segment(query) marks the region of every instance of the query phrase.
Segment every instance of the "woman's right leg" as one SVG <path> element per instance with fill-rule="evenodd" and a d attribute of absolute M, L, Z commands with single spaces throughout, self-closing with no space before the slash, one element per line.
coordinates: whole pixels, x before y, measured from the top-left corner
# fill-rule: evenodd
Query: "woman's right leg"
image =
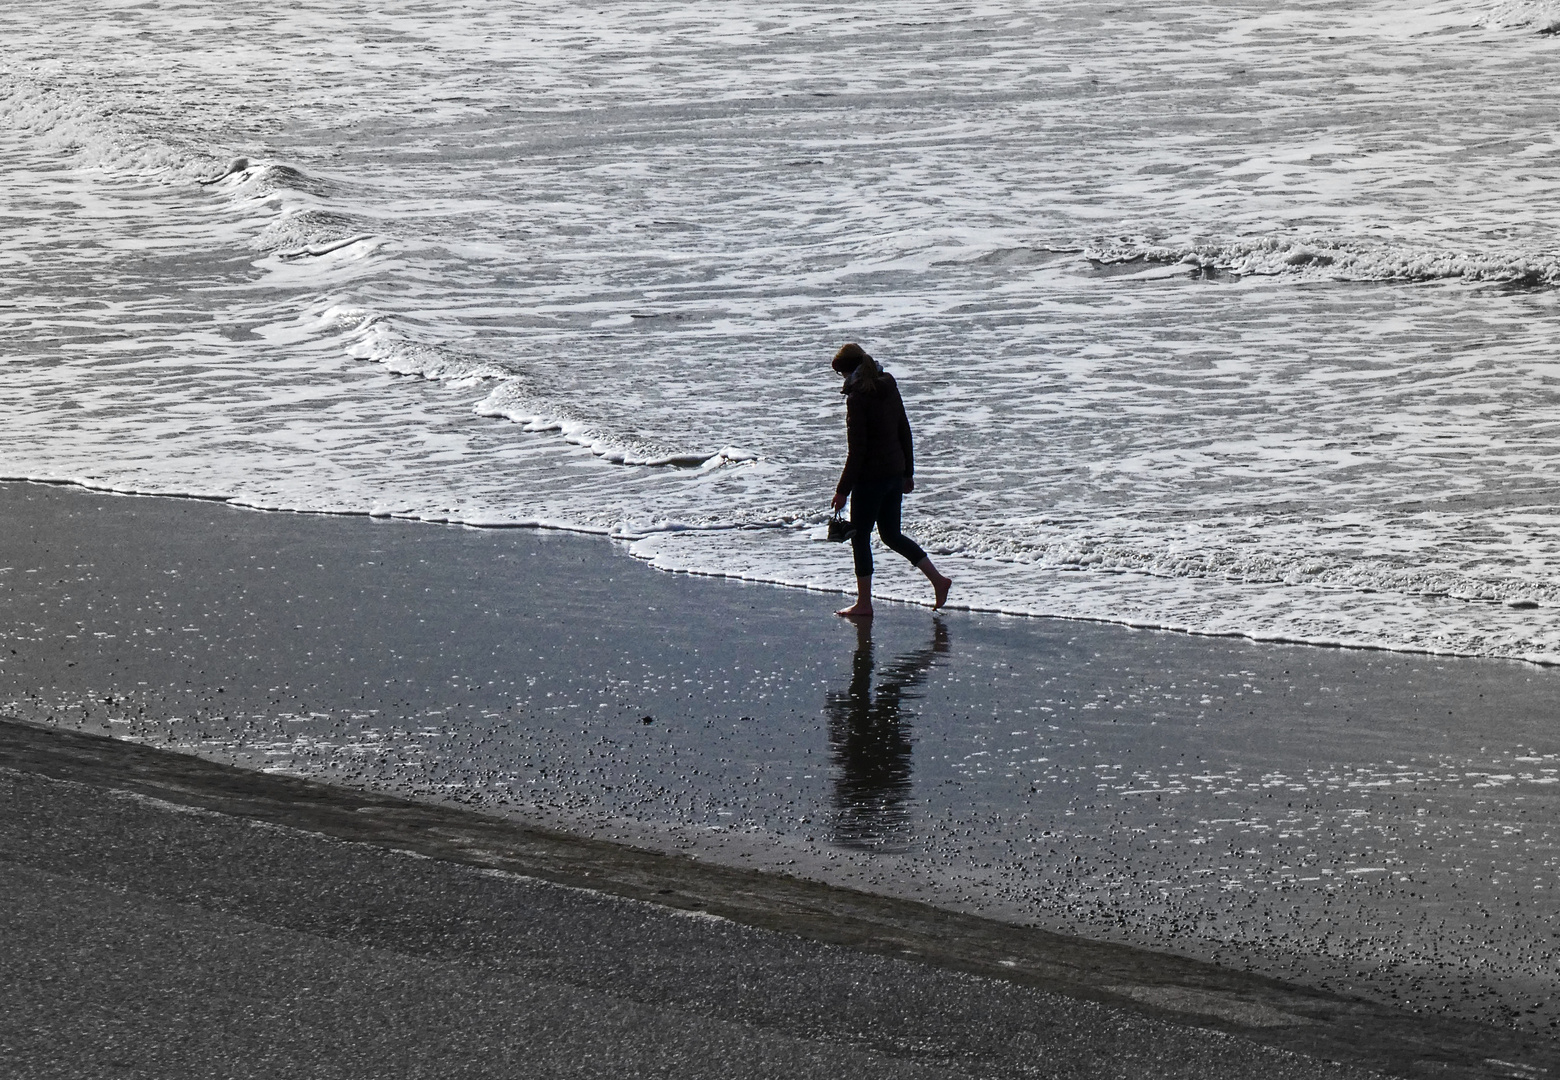
<path fill-rule="evenodd" d="M 871 533 L 876 522 L 881 492 L 872 485 L 859 485 L 851 492 L 851 522 L 856 531 L 851 539 L 854 567 L 857 581 L 858 595 L 856 602 L 849 607 L 838 610 L 836 614 L 848 618 L 870 618 L 873 614 L 871 587 L 873 564 L 871 549 Z"/>

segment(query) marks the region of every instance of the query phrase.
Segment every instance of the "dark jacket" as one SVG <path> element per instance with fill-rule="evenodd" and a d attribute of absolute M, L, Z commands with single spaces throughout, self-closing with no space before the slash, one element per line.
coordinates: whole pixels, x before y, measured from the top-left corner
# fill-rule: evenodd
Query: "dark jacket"
<path fill-rule="evenodd" d="M 846 382 L 848 455 L 837 488 L 838 494 L 847 495 L 861 482 L 913 477 L 913 458 L 911 430 L 897 385 L 890 374 L 880 373 L 870 390 L 852 386 L 852 379 Z"/>

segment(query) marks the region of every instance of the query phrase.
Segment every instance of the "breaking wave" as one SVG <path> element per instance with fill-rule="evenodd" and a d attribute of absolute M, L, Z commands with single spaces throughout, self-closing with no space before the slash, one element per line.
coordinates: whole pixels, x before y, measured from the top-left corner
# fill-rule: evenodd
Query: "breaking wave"
<path fill-rule="evenodd" d="M 1532 30 L 1540 34 L 1552 35 L 1560 32 L 1560 3 L 1555 0 L 1507 0 L 1493 8 L 1482 20 L 1483 25 L 1500 28 Z"/>
<path fill-rule="evenodd" d="M 1352 243 L 1338 240 L 1266 237 L 1252 240 L 1176 246 L 1123 243 L 1085 248 L 1085 257 L 1102 264 L 1119 265 L 1141 262 L 1185 267 L 1188 273 L 1214 271 L 1240 276 L 1298 276 L 1360 282 L 1426 282 L 1447 280 L 1538 287 L 1560 284 L 1560 252 L 1476 251 L 1376 243 Z"/>

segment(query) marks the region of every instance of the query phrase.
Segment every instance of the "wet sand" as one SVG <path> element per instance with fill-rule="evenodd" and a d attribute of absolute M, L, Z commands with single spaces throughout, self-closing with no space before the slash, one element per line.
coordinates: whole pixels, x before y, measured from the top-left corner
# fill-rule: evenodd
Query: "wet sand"
<path fill-rule="evenodd" d="M 868 635 L 829 616 L 836 597 L 652 572 L 605 541 L 521 530 L 483 531 L 397 521 L 262 514 L 199 501 L 118 497 L 36 485 L 0 484 L 6 639 L 0 643 L 0 711 L 22 718 L 413 799 L 475 807 L 513 820 L 735 867 L 767 870 L 1018 924 L 1176 955 L 1435 1018 L 1529 1033 L 1538 1054 L 1552 1054 L 1556 739 L 1551 735 L 1560 672 L 1514 663 L 1265 645 L 1071 622 L 949 614 L 885 605 Z"/>

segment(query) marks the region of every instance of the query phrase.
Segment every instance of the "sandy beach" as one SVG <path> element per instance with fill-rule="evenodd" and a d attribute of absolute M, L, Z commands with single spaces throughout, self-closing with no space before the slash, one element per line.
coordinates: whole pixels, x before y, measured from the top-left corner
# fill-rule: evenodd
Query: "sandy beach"
<path fill-rule="evenodd" d="M 1454 1068 L 1436 1075 L 1534 1075 L 1553 1064 L 1546 730 L 1556 672 L 1505 662 L 1270 645 L 1097 625 L 884 607 L 869 635 L 830 616 L 833 596 L 654 572 L 606 541 L 529 530 L 477 530 L 367 518 L 266 514 L 210 503 L 6 483 L 0 546 L 7 617 L 0 685 L 5 715 L 72 733 L 108 735 L 265 774 L 309 777 L 348 801 L 409 798 L 430 812 L 676 857 L 682 864 L 755 874 L 751 881 L 838 888 L 973 920 L 986 943 L 921 950 L 928 963 L 1001 976 L 1004 960 L 1029 965 L 1023 934 L 1147 957 L 1151 976 L 1058 979 L 1037 944 L 1039 981 L 1300 1051 L 1427 1076 L 1425 1061 Z M 693 890 L 691 907 L 818 938 L 817 927 L 774 926 L 775 905 L 732 903 L 728 912 Z M 1346 1001 L 1375 1019 L 1265 1022 Z M 1010 927 L 1017 956 L 995 956 L 989 928 Z M 403 834 L 368 841 L 418 850 Z"/>
<path fill-rule="evenodd" d="M 1078 1077 L 1110 1076 L 1356 1078 L 1376 1075 L 1326 1058 L 1427 1066 L 1433 1075 L 1492 1075 L 1478 1031 L 1441 1032 L 1347 1001 L 1142 954 L 1032 933 L 914 905 L 526 828 L 481 816 L 241 770 L 106 739 L 0 721 L 0 929 L 0 1040 L 7 1077 L 345 1076 Z"/>

